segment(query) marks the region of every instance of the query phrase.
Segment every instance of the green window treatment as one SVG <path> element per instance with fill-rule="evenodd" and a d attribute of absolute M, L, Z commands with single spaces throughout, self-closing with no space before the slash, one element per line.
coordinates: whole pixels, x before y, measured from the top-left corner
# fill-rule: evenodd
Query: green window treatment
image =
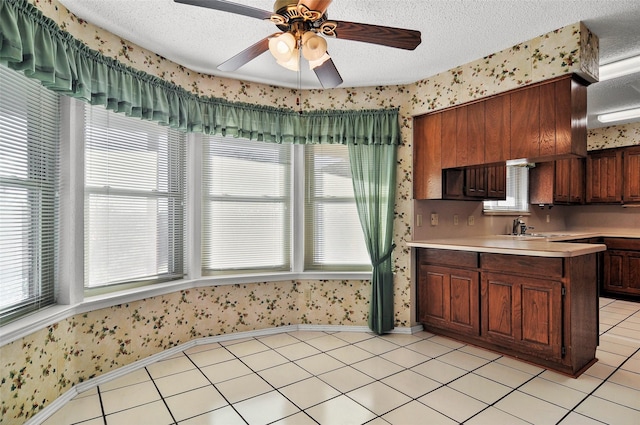
<path fill-rule="evenodd" d="M 0 0 L 0 63 L 38 80 L 51 90 L 131 116 L 153 121 L 184 131 L 246 138 L 252 140 L 280 143 L 363 143 L 367 144 L 398 143 L 398 109 L 374 111 L 325 111 L 302 113 L 288 109 L 234 102 L 211 97 L 200 97 L 174 84 L 127 66 L 92 49 L 59 28 L 55 22 L 25 0 Z"/>
<path fill-rule="evenodd" d="M 352 178 L 357 208 L 369 255 L 373 266 L 370 311 L 368 322 L 369 327 L 379 335 L 394 329 L 393 294 L 393 266 L 391 254 L 395 246 L 393 242 L 393 228 L 396 179 L 396 145 L 374 145 L 348 144 Z"/>
<path fill-rule="evenodd" d="M 398 116 L 398 109 L 353 111 L 316 111 L 300 113 L 287 109 L 233 102 L 218 98 L 198 96 L 174 84 L 127 66 L 92 49 L 59 28 L 57 24 L 26 0 L 0 0 L 0 63 L 39 81 L 49 89 L 126 115 L 154 121 L 182 131 L 224 135 L 274 143 L 336 143 L 348 145 L 360 220 L 364 230 L 374 270 L 373 276 L 370 326 L 377 334 L 393 329 L 393 281 L 391 256 L 396 157 L 396 147 L 400 139 Z"/>

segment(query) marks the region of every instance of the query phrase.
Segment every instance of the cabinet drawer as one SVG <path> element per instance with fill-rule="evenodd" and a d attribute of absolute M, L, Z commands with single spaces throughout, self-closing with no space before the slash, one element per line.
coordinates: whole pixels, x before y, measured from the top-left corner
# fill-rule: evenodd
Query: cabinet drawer
<path fill-rule="evenodd" d="M 447 265 L 459 267 L 474 268 L 478 268 L 478 253 L 474 252 L 460 251 L 440 249 L 424 248 L 418 250 L 418 263 L 426 263 L 440 265 Z"/>
<path fill-rule="evenodd" d="M 606 249 L 610 249 L 629 250 L 640 251 L 640 238 L 604 238 L 604 242 L 608 248 Z"/>
<path fill-rule="evenodd" d="M 537 257 L 516 255 L 480 253 L 480 262 L 482 270 L 491 270 L 505 273 L 534 275 L 550 278 L 561 278 L 563 275 L 563 262 L 562 258 Z"/>

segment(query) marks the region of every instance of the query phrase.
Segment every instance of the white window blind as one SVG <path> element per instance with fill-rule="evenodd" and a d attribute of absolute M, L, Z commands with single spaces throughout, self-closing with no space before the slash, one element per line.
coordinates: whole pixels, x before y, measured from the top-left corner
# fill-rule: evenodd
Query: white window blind
<path fill-rule="evenodd" d="M 184 134 L 152 122 L 117 114 L 98 106 L 85 106 L 85 289 L 128 283 L 138 285 L 182 278 L 185 273 L 185 175 L 186 146 Z"/>
<path fill-rule="evenodd" d="M 504 214 L 525 213 L 529 212 L 528 168 L 524 166 L 507 166 L 506 183 L 506 200 L 488 201 L 483 201 L 483 208 L 485 213 Z"/>
<path fill-rule="evenodd" d="M 0 65 L 0 297 L 0 324 L 18 316 L 41 308 L 54 302 L 54 287 L 57 215 L 56 194 L 59 170 L 58 148 L 59 132 L 59 116 L 58 96 L 44 88 L 37 82 Z"/>
<path fill-rule="evenodd" d="M 355 271 L 372 269 L 357 211 L 353 189 L 347 146 L 341 145 L 306 145 L 305 149 L 306 165 L 305 234 L 305 270 L 344 270 Z"/>
<path fill-rule="evenodd" d="M 203 274 L 208 274 L 269 271 L 290 271 L 291 243 L 291 146 L 218 136 L 207 136 L 203 138 L 202 262 Z"/>

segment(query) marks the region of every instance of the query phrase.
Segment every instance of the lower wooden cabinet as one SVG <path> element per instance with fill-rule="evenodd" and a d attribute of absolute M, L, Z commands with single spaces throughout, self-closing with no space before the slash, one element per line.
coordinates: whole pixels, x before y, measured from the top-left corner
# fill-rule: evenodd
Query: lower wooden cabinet
<path fill-rule="evenodd" d="M 578 375 L 596 361 L 595 352 L 598 342 L 598 298 L 595 254 L 565 258 L 499 254 L 426 248 L 419 248 L 417 252 L 417 319 L 427 330 L 532 362 L 572 376 Z M 634 261 L 632 267 L 640 267 L 640 254 Z"/>
<path fill-rule="evenodd" d="M 621 295 L 640 298 L 640 240 L 636 239 L 612 238 L 605 238 L 604 241 L 608 248 L 602 255 L 602 288 L 604 294 L 611 295 Z"/>
<path fill-rule="evenodd" d="M 558 360 L 562 358 L 562 282 L 495 273 L 483 273 L 481 290 L 482 294 L 482 334 L 488 341 L 507 348 L 525 350 L 547 359 Z"/>
<path fill-rule="evenodd" d="M 468 335 L 479 335 L 480 331 L 479 308 L 479 273 L 474 271 L 421 264 L 419 272 L 418 291 L 420 298 L 419 320 L 424 323 L 428 323 L 441 328 L 454 330 Z"/>

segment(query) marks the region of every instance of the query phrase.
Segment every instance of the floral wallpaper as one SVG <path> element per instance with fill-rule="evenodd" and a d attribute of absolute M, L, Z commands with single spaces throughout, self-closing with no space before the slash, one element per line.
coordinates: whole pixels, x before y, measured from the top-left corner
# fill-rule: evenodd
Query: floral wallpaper
<path fill-rule="evenodd" d="M 596 150 L 601 149 L 627 146 L 640 145 L 640 122 L 600 128 L 592 129 L 588 131 L 587 148 L 589 150 Z"/>
<path fill-rule="evenodd" d="M 295 324 L 367 326 L 370 282 L 355 280 L 308 280 L 217 286 L 187 290 L 75 315 L 0 348 L 0 423 L 23 423 L 74 385 L 125 365 L 196 338 Z M 398 152 L 398 182 L 395 212 L 395 327 L 408 327 L 414 324 L 412 317 L 413 304 L 410 249 L 404 243 L 412 235 L 412 116 L 501 92 L 566 73 L 581 71 L 581 40 L 589 38 L 593 54 L 594 36 L 584 37 L 585 28 L 578 23 L 557 30 L 459 67 L 408 85 L 305 91 L 302 96 L 304 108 L 343 109 L 400 108 L 402 139 Z M 239 81 L 198 74 L 79 19 L 54 0 L 35 0 L 34 4 L 61 27 L 91 47 L 126 64 L 179 85 L 197 94 L 278 107 L 295 108 L 296 90 Z M 616 143 L 623 137 L 610 135 L 602 143 Z M 305 290 L 311 290 L 311 301 L 304 296 Z M 639 132 L 637 127 L 626 131 Z"/>

